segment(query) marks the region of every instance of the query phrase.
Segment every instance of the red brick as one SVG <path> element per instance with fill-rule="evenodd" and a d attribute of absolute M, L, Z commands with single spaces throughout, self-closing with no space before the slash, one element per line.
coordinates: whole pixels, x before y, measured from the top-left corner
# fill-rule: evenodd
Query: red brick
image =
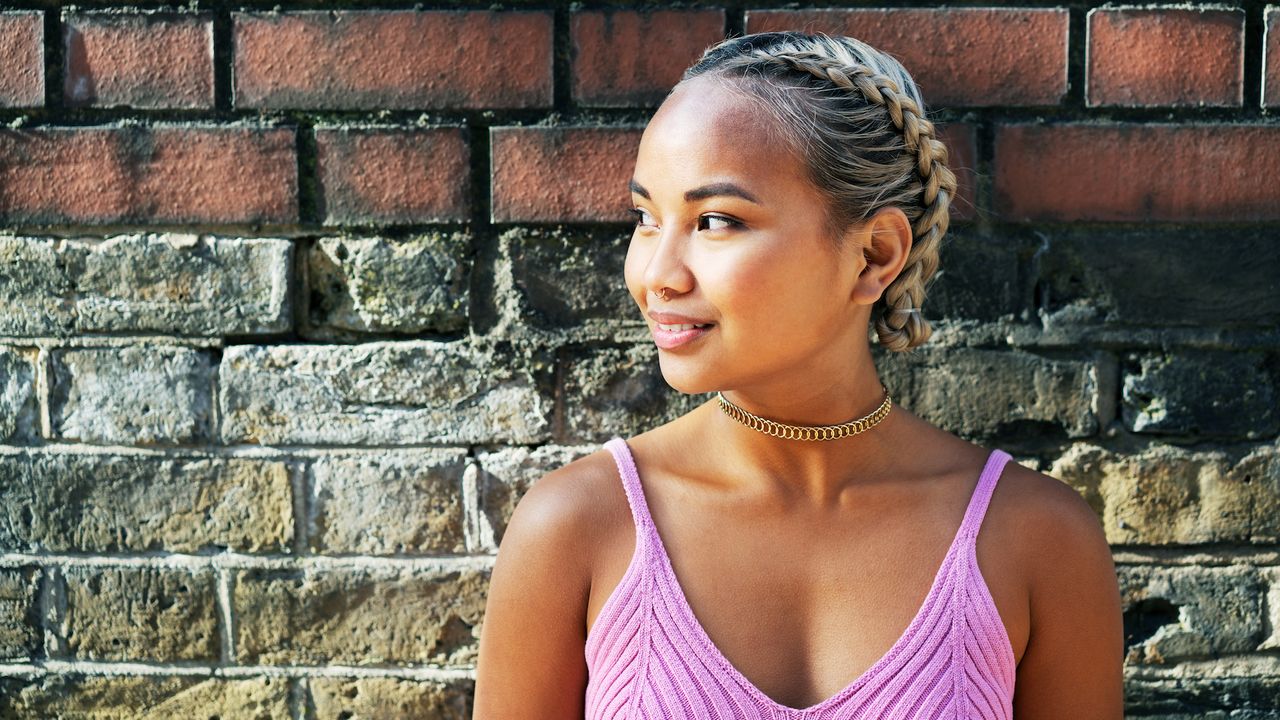
<path fill-rule="evenodd" d="M 701 56 L 706 47 L 724 38 L 725 17 L 723 10 L 677 10 L 648 12 L 621 10 L 592 11 L 575 13 L 570 21 L 573 50 L 573 74 L 572 93 L 575 100 L 585 105 L 611 107 L 657 104 L 680 79 L 685 69 Z"/>
<path fill-rule="evenodd" d="M 465 220 L 468 214 L 469 180 L 469 152 L 465 133 L 459 128 L 402 129 L 363 128 L 325 128 L 316 131 L 322 210 L 326 223 L 404 223 Z"/>
<path fill-rule="evenodd" d="M 1240 106 L 1243 100 L 1244 40 L 1244 11 L 1237 9 L 1153 9 L 1137 8 L 1107 9 L 1099 8 L 1089 12 L 1088 25 L 1086 100 L 1088 105 L 1161 106 Z"/>
<path fill-rule="evenodd" d="M 633 171 L 642 130 L 629 128 L 525 128 L 508 127 L 491 129 L 492 177 L 492 221 L 497 222 L 539 221 L 543 222 L 622 221 L 627 219 L 630 203 L 627 185 Z"/>
<path fill-rule="evenodd" d="M 976 128 L 970 123 L 951 123 L 938 126 L 939 136 L 949 150 L 948 166 L 957 176 L 957 192 L 951 206 L 951 219 L 963 221 L 971 220 L 977 217 L 976 199 Z"/>
<path fill-rule="evenodd" d="M 286 128 L 146 127 L 116 127 L 0 129 L 0 223 L 27 225 L 149 223 L 287 223 L 297 222 L 297 178 L 294 131 Z"/>
<path fill-rule="evenodd" d="M 38 107 L 44 105 L 45 92 L 43 50 L 43 13 L 35 11 L 0 12 L 0 107 Z"/>
<path fill-rule="evenodd" d="M 328 109 L 509 108 L 546 107 L 552 103 L 552 17 L 547 12 L 372 11 L 301 11 L 280 14 L 234 13 L 234 78 L 236 107 Z"/>
<path fill-rule="evenodd" d="M 1193 221 L 1252 221 L 1280 219 L 1280 193 L 1270 179 L 1280 175 L 1280 126 L 1194 124 L 1190 125 L 1084 124 L 1046 125 L 1023 124 L 1000 127 L 996 131 L 994 156 L 997 211 L 1006 220 Z"/>
<path fill-rule="evenodd" d="M 747 32 L 794 30 L 853 36 L 899 59 L 915 79 L 928 106 L 1052 105 L 1059 102 L 1067 90 L 1067 52 L 1068 12 L 1063 9 L 956 8 L 938 9 L 749 11 Z"/>
<path fill-rule="evenodd" d="M 1272 107 L 1280 106 L 1280 8 L 1268 8 L 1265 15 L 1266 23 L 1266 29 L 1264 45 L 1265 64 L 1264 71 L 1263 96 L 1262 101 L 1265 106 Z"/>
<path fill-rule="evenodd" d="M 166 13 L 144 14 L 116 14 L 94 13 L 65 17 L 63 34 L 66 69 L 63 100 L 70 106 L 109 106 L 122 105 L 140 108 L 208 108 L 213 106 L 214 71 L 213 67 L 212 22 L 209 16 L 182 15 Z"/>

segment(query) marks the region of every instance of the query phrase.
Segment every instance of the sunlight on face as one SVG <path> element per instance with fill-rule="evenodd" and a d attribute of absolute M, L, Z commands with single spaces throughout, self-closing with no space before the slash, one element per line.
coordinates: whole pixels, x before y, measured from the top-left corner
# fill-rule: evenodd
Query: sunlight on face
<path fill-rule="evenodd" d="M 626 259 L 625 282 L 657 341 L 663 378 L 676 389 L 690 394 L 792 381 L 827 368 L 832 353 L 849 353 L 851 344 L 866 338 L 865 320 L 858 322 L 859 306 L 849 298 L 864 261 L 856 247 L 837 250 L 827 232 L 825 198 L 811 182 L 801 158 L 770 135 L 771 120 L 755 101 L 714 78 L 701 77 L 682 83 L 662 105 L 643 134 L 631 187 L 637 222 Z M 665 288 L 666 301 L 655 295 Z M 681 325 L 706 325 L 686 330 Z"/>

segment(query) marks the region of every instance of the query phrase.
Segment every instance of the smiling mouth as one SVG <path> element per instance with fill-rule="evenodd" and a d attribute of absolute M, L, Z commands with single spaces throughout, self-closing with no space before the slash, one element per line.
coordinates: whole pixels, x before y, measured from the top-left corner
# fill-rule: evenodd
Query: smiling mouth
<path fill-rule="evenodd" d="M 703 324 L 672 324 L 656 323 L 657 327 L 668 332 L 676 332 L 700 328 L 710 327 L 711 323 Z"/>

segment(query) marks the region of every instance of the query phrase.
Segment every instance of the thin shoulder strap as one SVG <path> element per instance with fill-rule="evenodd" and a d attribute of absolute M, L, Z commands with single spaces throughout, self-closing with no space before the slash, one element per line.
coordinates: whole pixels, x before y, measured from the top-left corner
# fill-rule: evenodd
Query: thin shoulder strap
<path fill-rule="evenodd" d="M 1005 466 L 1012 459 L 1008 453 L 999 449 L 993 449 L 990 454 L 981 473 L 977 484 L 973 492 L 962 523 L 961 531 L 966 537 L 971 539 L 976 537 L 993 492 Z"/>
<path fill-rule="evenodd" d="M 625 440 L 620 437 L 615 437 L 604 444 L 613 456 L 618 469 L 636 527 L 645 531 L 646 535 L 652 531 L 653 524 L 633 457 Z"/>

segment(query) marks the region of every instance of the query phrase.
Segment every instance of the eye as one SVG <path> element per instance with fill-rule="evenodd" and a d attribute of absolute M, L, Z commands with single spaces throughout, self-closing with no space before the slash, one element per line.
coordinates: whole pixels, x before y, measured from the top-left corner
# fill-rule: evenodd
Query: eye
<path fill-rule="evenodd" d="M 654 219 L 648 211 L 638 208 L 634 208 L 629 211 L 635 218 L 636 226 L 653 227 L 657 225 Z"/>
<path fill-rule="evenodd" d="M 710 231 L 732 229 L 741 226 L 741 222 L 725 216 L 712 214 L 703 215 L 698 218 L 698 230 L 706 230 Z"/>

